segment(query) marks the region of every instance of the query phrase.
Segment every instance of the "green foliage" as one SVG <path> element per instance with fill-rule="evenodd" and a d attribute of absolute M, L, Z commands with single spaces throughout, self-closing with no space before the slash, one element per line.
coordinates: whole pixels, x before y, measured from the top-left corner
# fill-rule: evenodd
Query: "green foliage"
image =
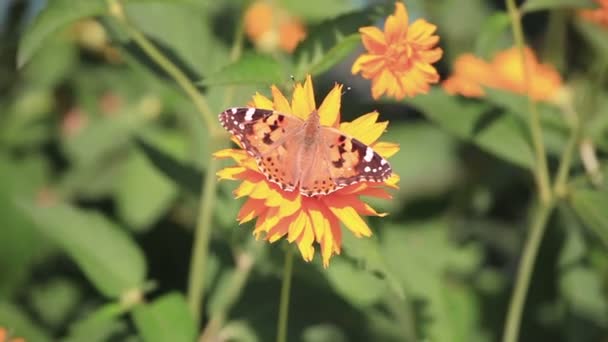
<path fill-rule="evenodd" d="M 294 263 L 287 340 L 310 342 L 373 341 L 439 341 L 486 342 L 500 340 L 514 286 L 534 229 L 528 226 L 540 209 L 550 212 L 533 267 L 518 341 L 600 341 L 608 330 L 608 194 L 607 190 L 608 114 L 608 30 L 577 15 L 577 10 L 596 7 L 595 0 L 530 0 L 519 2 L 527 43 L 543 63 L 554 63 L 566 83 L 558 103 L 535 102 L 548 164 L 551 200 L 541 204 L 535 181 L 540 163 L 534 150 L 529 98 L 506 90 L 486 88 L 483 98 L 470 99 L 449 95 L 436 85 L 426 94 L 400 100 L 370 98 L 370 82 L 350 73 L 353 60 L 364 50 L 359 28 L 372 25 L 383 28 L 385 17 L 394 11 L 395 2 L 298 0 L 271 1 L 302 21 L 308 33 L 293 53 L 257 50 L 243 21 L 251 1 L 141 0 L 28 0 L 0 6 L 0 301 L 0 327 L 28 341 L 271 341 L 275 339 L 284 250 L 298 243 L 268 243 L 251 235 L 255 220 L 239 225 L 236 218 L 246 199 L 233 199 L 239 181 L 222 181 L 214 194 L 208 186 L 220 168 L 236 164 L 231 160 L 212 160 L 212 153 L 232 145 L 214 117 L 228 107 L 246 106 L 255 93 L 270 97 L 270 84 L 276 84 L 291 102 L 290 74 L 299 82 L 311 73 L 318 104 L 336 81 L 353 89 L 342 96 L 340 114 L 344 122 L 376 109 L 382 121 L 391 121 L 380 141 L 398 143 L 401 150 L 389 160 L 400 181 L 390 200 L 363 197 L 366 204 L 389 216 L 365 218 L 374 235 L 359 239 L 342 225 L 339 255 L 334 255 L 328 268 L 323 268 L 317 240 L 313 262 Z M 411 23 L 420 18 L 436 25 L 444 55 L 436 66 L 443 79 L 451 74 L 452 60 L 467 52 L 486 60 L 514 44 L 511 17 L 500 3 L 472 0 L 438 2 L 405 0 Z M 190 269 L 195 241 L 209 237 L 204 269 Z M 201 303 L 191 302 L 196 286 L 204 291 Z M 564 160 L 568 161 L 560 182 L 557 175 Z M 124 18 L 109 9 L 122 5 Z M 207 232 L 199 224 L 210 220 Z M 198 273 L 198 285 L 189 282 Z"/>
<path fill-rule="evenodd" d="M 19 207 L 30 216 L 40 231 L 54 241 L 69 254 L 100 292 L 108 297 L 116 298 L 128 291 L 140 288 L 143 284 L 147 271 L 144 257 L 141 251 L 124 231 L 102 215 L 98 213 L 82 210 L 66 204 L 59 204 L 54 206 L 42 208 L 34 204 L 22 202 Z"/>
<path fill-rule="evenodd" d="M 528 0 L 522 7 L 523 12 L 530 12 L 542 10 L 549 10 L 561 8 L 592 8 L 596 7 L 596 2 L 592 0 Z"/>
<path fill-rule="evenodd" d="M 141 334 L 144 341 L 150 342 L 159 341 L 181 341 L 185 342 L 195 340 L 197 334 L 194 322 L 187 307 L 186 302 L 182 295 L 177 293 L 169 293 L 149 304 L 144 304 L 140 305 L 133 310 L 133 317 L 136 327 Z"/>

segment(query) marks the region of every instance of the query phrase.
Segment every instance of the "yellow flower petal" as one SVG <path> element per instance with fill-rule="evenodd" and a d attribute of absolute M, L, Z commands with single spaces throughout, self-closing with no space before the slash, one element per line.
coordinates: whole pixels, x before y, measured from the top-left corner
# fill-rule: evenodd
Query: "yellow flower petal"
<path fill-rule="evenodd" d="M 311 224 L 309 219 L 307 219 L 302 233 L 298 239 L 297 242 L 298 247 L 302 256 L 305 261 L 309 262 L 313 259 L 314 253 L 314 248 L 312 244 L 314 240 L 314 234 L 312 229 Z"/>
<path fill-rule="evenodd" d="M 272 110 L 273 109 L 273 105 L 272 101 L 263 95 L 259 93 L 256 92 L 256 93 L 253 98 L 253 103 L 256 108 Z"/>
<path fill-rule="evenodd" d="M 228 167 L 216 172 L 216 176 L 217 176 L 219 180 L 235 180 L 240 179 L 234 176 L 238 175 L 247 170 L 247 168 L 240 166 L 236 166 L 234 167 Z"/>
<path fill-rule="evenodd" d="M 342 90 L 342 85 L 336 84 L 333 88 L 327 95 L 321 104 L 318 110 L 321 125 L 330 126 L 334 127 L 340 121 L 340 117 L 339 113 L 341 104 Z"/>
<path fill-rule="evenodd" d="M 376 141 L 384 132 L 388 124 L 388 121 L 376 123 L 379 115 L 376 111 L 369 113 L 362 116 L 349 123 L 345 122 L 340 125 L 340 130 L 359 140 L 365 144 L 370 145 Z"/>
<path fill-rule="evenodd" d="M 255 188 L 257 184 L 257 183 L 252 182 L 245 180 L 234 190 L 235 199 L 236 198 L 240 198 L 246 196 L 247 196 L 252 193 L 252 192 Z"/>
<path fill-rule="evenodd" d="M 271 88 L 272 93 L 274 102 L 274 107 L 273 109 L 282 113 L 291 114 L 292 112 L 291 106 L 290 106 L 288 101 L 284 96 L 282 93 L 276 86 L 272 85 Z"/>
<path fill-rule="evenodd" d="M 329 231 L 330 227 L 329 228 L 330 223 L 329 220 L 318 207 L 310 208 L 308 211 L 311 221 L 315 234 L 315 239 L 318 243 L 321 241 L 325 233 Z"/>
<path fill-rule="evenodd" d="M 306 84 L 311 84 L 310 80 L 310 76 L 308 76 L 305 85 L 296 84 L 293 94 L 291 106 L 292 110 L 292 114 L 301 118 L 306 119 L 312 111 L 316 109 L 314 102 L 314 93 L 312 96 L 313 100 L 311 104 L 310 97 L 311 97 L 309 93 L 313 91 Z"/>
<path fill-rule="evenodd" d="M 394 15 L 390 15 L 386 20 L 384 29 L 385 33 L 386 40 L 389 44 L 395 41 L 402 39 L 407 33 L 409 20 L 407 11 L 403 3 L 399 2 L 395 2 L 395 11 Z"/>
<path fill-rule="evenodd" d="M 376 27 L 372 26 L 364 27 L 359 29 L 364 47 L 368 50 L 376 54 L 383 54 L 387 48 L 387 44 L 385 38 L 384 33 Z"/>
<path fill-rule="evenodd" d="M 328 206 L 331 211 L 340 221 L 344 223 L 344 225 L 358 237 L 364 236 L 368 237 L 372 235 L 372 233 L 370 229 L 366 223 L 352 207 L 335 207 L 328 203 Z"/>
<path fill-rule="evenodd" d="M 385 142 L 377 142 L 372 146 L 374 150 L 375 151 L 383 157 L 385 158 L 389 158 L 391 157 L 398 152 L 400 148 L 399 144 L 395 143 Z"/>
<path fill-rule="evenodd" d="M 300 235 L 304 229 L 306 225 L 306 223 L 309 219 L 308 215 L 303 211 L 300 211 L 289 227 L 288 235 L 287 239 L 290 243 L 296 240 Z"/>

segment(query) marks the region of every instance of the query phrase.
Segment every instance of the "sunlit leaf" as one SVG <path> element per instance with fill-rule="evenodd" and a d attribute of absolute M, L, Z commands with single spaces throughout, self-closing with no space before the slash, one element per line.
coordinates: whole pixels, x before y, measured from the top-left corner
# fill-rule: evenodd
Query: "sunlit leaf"
<path fill-rule="evenodd" d="M 310 67 L 310 73 L 313 75 L 317 75 L 321 74 L 325 72 L 348 56 L 352 52 L 360 45 L 361 39 L 359 34 L 353 34 L 340 40 L 338 43 L 325 53 L 321 59 Z"/>
<path fill-rule="evenodd" d="M 203 79 L 201 83 L 205 85 L 234 85 L 253 84 L 268 85 L 281 83 L 285 78 L 285 73 L 282 69 L 281 65 L 273 58 L 267 55 L 255 54 L 247 54 L 235 62 L 225 66 L 220 70 Z"/>
<path fill-rule="evenodd" d="M 497 115 L 484 104 L 462 101 L 439 90 L 433 90 L 428 95 L 415 97 L 407 102 L 419 109 L 428 117 L 447 131 L 462 139 L 472 142 L 488 152 L 522 167 L 531 169 L 534 164 L 533 152 L 525 136 L 525 126 L 515 117 L 506 113 Z"/>
<path fill-rule="evenodd" d="M 107 297 L 115 298 L 127 291 L 139 288 L 143 285 L 147 271 L 144 257 L 141 251 L 125 232 L 107 218 L 96 212 L 80 209 L 67 204 L 59 204 L 48 207 L 42 207 L 29 203 L 23 203 L 19 204 L 23 211 L 29 215 L 41 231 L 65 250 L 98 290 Z"/>

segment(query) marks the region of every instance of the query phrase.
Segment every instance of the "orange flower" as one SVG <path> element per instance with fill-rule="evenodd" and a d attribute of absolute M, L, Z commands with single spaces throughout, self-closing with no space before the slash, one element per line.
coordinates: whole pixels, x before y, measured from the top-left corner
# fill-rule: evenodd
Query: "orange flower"
<path fill-rule="evenodd" d="M 488 63 L 470 54 L 461 55 L 455 62 L 453 75 L 444 81 L 442 85 L 445 91 L 451 94 L 459 94 L 469 97 L 480 97 L 485 95 L 483 87 L 500 89 L 522 94 L 526 94 L 526 86 L 520 52 L 517 46 L 496 54 L 492 61 Z M 530 79 L 530 96 L 537 101 L 546 101 L 553 100 L 562 84 L 561 76 L 553 67 L 547 64 L 541 64 L 531 48 L 525 48 L 524 53 Z"/>
<path fill-rule="evenodd" d="M 583 10 L 579 11 L 580 16 L 585 19 L 598 24 L 608 29 L 608 0 L 595 0 L 600 6 L 596 9 Z"/>
<path fill-rule="evenodd" d="M 442 83 L 443 88 L 450 94 L 461 94 L 467 97 L 480 97 L 485 95 L 482 85 L 486 85 L 492 78 L 492 70 L 490 64 L 478 58 L 471 54 L 464 54 L 457 58 L 454 64 L 454 71 L 453 75 Z"/>
<path fill-rule="evenodd" d="M 303 196 L 298 191 L 284 192 L 274 183 L 268 181 L 264 174 L 260 172 L 255 159 L 242 149 L 224 149 L 213 154 L 217 158 L 232 158 L 238 165 L 226 168 L 218 172 L 218 178 L 243 181 L 234 193 L 237 198 L 249 197 L 236 217 L 240 224 L 257 218 L 254 233 L 257 239 L 263 234 L 266 240 L 274 242 L 287 235 L 287 239 L 290 243 L 295 241 L 304 260 L 311 261 L 314 255 L 313 242 L 317 242 L 320 246 L 324 266 L 327 267 L 332 254 L 339 254 L 341 249 L 341 222 L 357 237 L 369 237 L 373 233 L 360 215 L 384 216 L 362 201 L 358 196 L 368 196 L 388 199 L 392 197 L 385 191 L 385 186 L 396 187 L 399 178 L 395 173 L 384 183 L 361 182 L 347 186 L 327 195 Z M 321 125 L 334 127 L 348 136 L 354 137 L 366 144 L 373 147 L 376 152 L 386 158 L 395 154 L 399 148 L 397 144 L 377 141 L 387 127 L 388 122 L 377 122 L 378 112 L 371 112 L 349 123 L 340 123 L 340 102 L 342 85 L 335 85 L 318 109 Z M 305 119 L 316 109 L 312 82 L 309 75 L 304 84 L 296 84 L 291 105 L 277 87 L 272 87 L 273 101 L 258 93 L 254 96 L 251 105 L 263 109 L 271 109 Z"/>
<path fill-rule="evenodd" d="M 5 328 L 0 327 L 0 342 L 25 342 L 25 339 L 21 338 L 11 338 L 9 334 Z"/>
<path fill-rule="evenodd" d="M 418 19 L 408 26 L 408 13 L 403 3 L 397 1 L 395 13 L 387 18 L 384 27 L 384 32 L 373 26 L 359 28 L 363 44 L 367 52 L 358 57 L 354 63 L 351 70 L 353 74 L 361 73 L 362 77 L 372 80 L 372 95 L 375 100 L 385 93 L 397 99 L 401 99 L 407 96 L 411 97 L 421 93 L 427 93 L 430 88 L 429 84 L 439 82 L 439 76 L 436 70 L 431 64 L 437 62 L 441 57 L 443 52 L 441 48 L 435 47 L 439 40 L 439 36 L 435 35 L 436 27 L 423 19 Z"/>
<path fill-rule="evenodd" d="M 255 43 L 257 47 L 264 51 L 273 51 L 278 47 L 287 52 L 292 52 L 296 47 L 306 36 L 306 31 L 304 26 L 300 20 L 290 15 L 284 10 L 264 1 L 258 1 L 250 5 L 246 11 L 244 20 L 245 24 L 245 31 L 249 38 Z"/>

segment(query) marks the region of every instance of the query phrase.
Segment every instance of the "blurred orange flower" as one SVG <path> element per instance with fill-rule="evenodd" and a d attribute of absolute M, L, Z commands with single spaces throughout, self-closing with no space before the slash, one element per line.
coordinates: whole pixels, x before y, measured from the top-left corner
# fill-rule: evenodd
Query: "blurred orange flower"
<path fill-rule="evenodd" d="M 596 0 L 599 6 L 597 9 L 583 10 L 579 11 L 580 16 L 590 21 L 598 24 L 608 29 L 608 0 Z"/>
<path fill-rule="evenodd" d="M 290 15 L 287 11 L 268 2 L 264 1 L 256 1 L 247 8 L 244 19 L 245 31 L 247 35 L 254 43 L 259 48 L 264 51 L 273 51 L 279 48 L 287 52 L 293 52 L 299 42 L 303 40 L 306 36 L 306 31 L 302 22 L 297 18 Z"/>
<path fill-rule="evenodd" d="M 493 80 L 492 67 L 489 63 L 471 54 L 464 54 L 457 58 L 454 65 L 454 71 L 453 75 L 442 83 L 442 85 L 446 92 L 453 94 L 460 94 L 467 97 L 480 97 L 485 95 L 482 85 L 487 86 L 487 83 Z"/>
<path fill-rule="evenodd" d="M 451 94 L 458 94 L 469 97 L 480 97 L 485 95 L 483 87 L 500 89 L 522 94 L 527 93 L 520 52 L 516 46 L 496 54 L 493 60 L 488 63 L 470 54 L 464 54 L 456 59 L 452 76 L 445 80 L 442 85 L 445 91 Z M 530 79 L 530 96 L 537 101 L 548 101 L 554 99 L 562 85 L 562 80 L 557 70 L 550 65 L 540 63 L 531 48 L 525 48 L 524 53 Z"/>
<path fill-rule="evenodd" d="M 384 27 L 384 32 L 373 26 L 359 28 L 363 44 L 367 51 L 356 59 L 351 70 L 353 74 L 361 73 L 362 77 L 372 80 L 372 97 L 377 99 L 384 94 L 398 99 L 415 96 L 416 94 L 427 93 L 430 88 L 429 84 L 439 82 L 439 76 L 436 70 L 431 64 L 436 62 L 442 57 L 443 50 L 435 45 L 439 42 L 439 36 L 435 35 L 436 26 L 423 19 L 418 19 L 409 26 L 407 9 L 402 2 L 396 2 L 395 7 L 395 12 L 387 18 Z"/>
<path fill-rule="evenodd" d="M 269 181 L 256 164 L 256 160 L 243 149 L 224 149 L 213 154 L 217 158 L 230 158 L 237 162 L 236 166 L 228 167 L 218 172 L 219 179 L 238 180 L 242 181 L 234 193 L 237 198 L 248 197 L 236 218 L 241 224 L 257 218 L 254 233 L 257 239 L 263 233 L 266 240 L 273 243 L 286 235 L 290 243 L 295 241 L 304 260 L 311 261 L 314 255 L 313 243 L 316 241 L 320 246 L 324 267 L 328 266 L 332 255 L 341 253 L 341 221 L 356 237 L 369 237 L 373 233 L 361 216 L 384 216 L 362 201 L 358 196 L 366 196 L 390 199 L 391 195 L 384 190 L 386 186 L 395 188 L 399 178 L 394 172 L 385 182 L 360 182 L 349 185 L 326 195 L 303 196 L 299 191 L 285 191 L 273 182 Z M 262 109 L 274 110 L 306 119 L 316 110 L 321 125 L 333 127 L 371 147 L 384 158 L 389 158 L 399 150 L 398 144 L 377 141 L 385 130 L 389 122 L 377 122 L 378 112 L 371 112 L 351 122 L 340 123 L 340 103 L 342 86 L 336 84 L 317 109 L 311 79 L 309 75 L 304 84 L 296 84 L 291 104 L 277 88 L 272 86 L 273 101 L 258 93 L 254 97 L 250 106 Z"/>
<path fill-rule="evenodd" d="M 11 338 L 5 328 L 0 327 L 0 342 L 25 342 L 25 339 L 21 338 Z"/>

